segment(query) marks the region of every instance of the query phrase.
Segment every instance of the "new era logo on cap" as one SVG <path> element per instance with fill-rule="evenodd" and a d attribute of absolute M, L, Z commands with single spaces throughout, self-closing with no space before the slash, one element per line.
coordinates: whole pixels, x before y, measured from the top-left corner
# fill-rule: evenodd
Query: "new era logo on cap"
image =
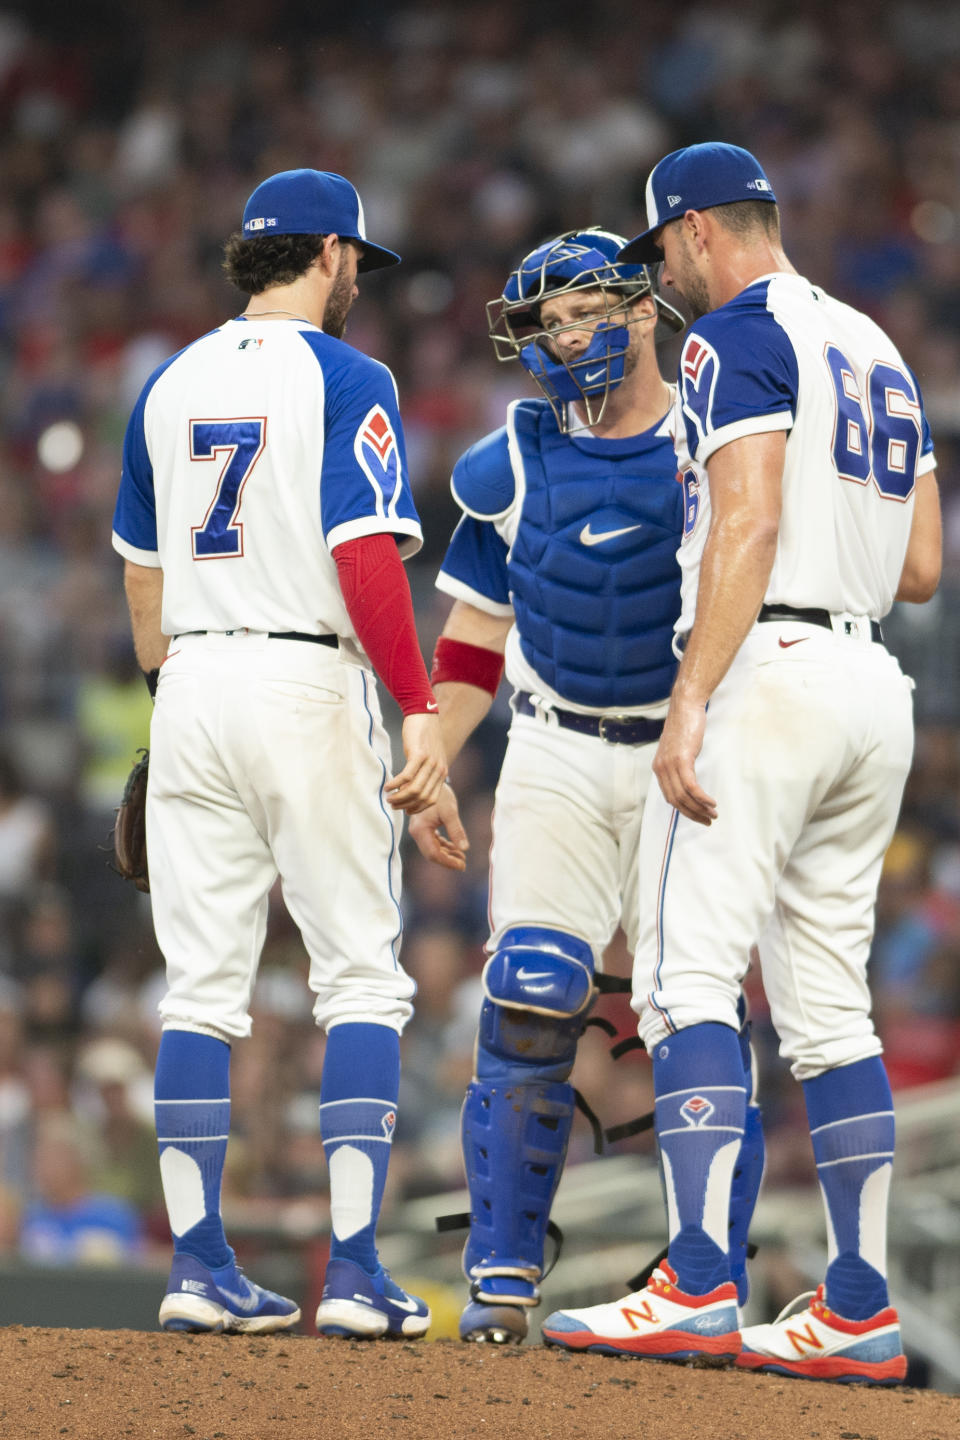
<path fill-rule="evenodd" d="M 658 163 L 649 176 L 646 189 L 646 202 L 648 229 L 629 243 L 619 254 L 618 260 L 630 263 L 653 263 L 663 258 L 652 237 L 661 226 L 688 210 L 704 210 L 720 205 L 747 200 L 776 202 L 772 186 L 756 158 L 746 149 L 721 142 L 708 142 L 689 146 L 671 153 Z"/>
<path fill-rule="evenodd" d="M 367 239 L 363 208 L 359 195 L 351 183 L 339 174 L 308 169 L 297 169 L 277 173 L 259 184 L 248 199 L 243 213 L 242 232 L 246 238 L 268 231 L 272 234 L 333 234 L 356 241 L 363 246 L 363 255 L 357 264 L 361 272 L 397 264 L 401 258 L 393 252 L 373 244 Z"/>

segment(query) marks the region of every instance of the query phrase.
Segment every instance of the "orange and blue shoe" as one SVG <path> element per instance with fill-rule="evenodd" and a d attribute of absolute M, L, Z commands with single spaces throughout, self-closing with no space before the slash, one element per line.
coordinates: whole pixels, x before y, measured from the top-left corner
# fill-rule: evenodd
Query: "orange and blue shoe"
<path fill-rule="evenodd" d="M 827 1307 L 822 1284 L 801 1312 L 794 1310 L 812 1291 L 792 1302 L 773 1323 L 748 1327 L 742 1331 L 742 1349 L 735 1364 L 749 1370 L 840 1383 L 895 1385 L 904 1382 L 907 1363 L 903 1352 L 897 1310 L 888 1306 L 866 1320 L 853 1321 L 843 1318 Z"/>
<path fill-rule="evenodd" d="M 644 1289 L 612 1303 L 582 1309 L 556 1312 L 548 1317 L 541 1328 L 544 1342 L 548 1345 L 579 1351 L 630 1355 L 667 1361 L 692 1361 L 707 1365 L 726 1365 L 735 1359 L 741 1346 L 735 1285 L 727 1281 L 705 1295 L 690 1295 L 678 1288 L 676 1272 L 663 1260 Z"/>

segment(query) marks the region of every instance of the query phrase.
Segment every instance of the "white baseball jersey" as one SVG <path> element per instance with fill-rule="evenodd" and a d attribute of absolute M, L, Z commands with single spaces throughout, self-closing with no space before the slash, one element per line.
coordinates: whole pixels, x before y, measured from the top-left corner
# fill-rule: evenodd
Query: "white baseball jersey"
<path fill-rule="evenodd" d="M 786 608 L 752 627 L 710 700 L 695 775 L 717 804 L 717 819 L 701 827 L 669 806 L 657 786 L 648 797 L 641 838 L 641 892 L 657 899 L 643 909 L 634 972 L 634 1003 L 648 1050 L 671 1032 L 714 1020 L 738 1027 L 737 1002 L 751 946 L 759 943 L 765 989 L 782 1049 L 800 1080 L 879 1053 L 866 977 L 881 864 L 894 829 L 912 752 L 912 685 L 869 622 L 887 614 L 898 586 L 910 534 L 916 478 L 934 467 L 932 445 L 916 380 L 887 336 L 871 321 L 791 273 L 761 279 L 692 327 L 681 352 L 678 400 L 678 453 L 684 485 L 683 596 L 678 639 L 694 625 L 699 567 L 711 520 L 706 464 L 722 446 L 740 437 L 786 429 L 782 517 L 765 603 Z"/>
<path fill-rule="evenodd" d="M 382 532 L 394 534 L 403 553 L 419 548 L 421 531 L 408 480 L 395 385 L 388 369 L 302 320 L 230 320 L 168 361 L 148 380 L 128 424 L 112 543 L 125 558 L 163 570 L 162 629 L 173 638 L 160 675 L 150 737 L 147 837 L 154 925 L 166 963 L 168 990 L 159 1007 L 165 1024 L 230 1038 L 248 1034 L 250 1000 L 266 929 L 268 894 L 277 877 L 308 952 L 318 1025 L 370 1020 L 401 1030 L 411 1014 L 414 984 L 399 965 L 400 913 L 399 818 L 385 802 L 384 785 L 392 766 L 372 671 L 359 646 L 342 598 L 332 551 L 342 541 Z M 310 643 L 310 636 L 339 637 L 339 643 Z"/>
<path fill-rule="evenodd" d="M 169 636 L 200 629 L 355 634 L 344 605 L 331 552 L 341 542 L 377 532 L 396 533 L 403 556 L 415 553 L 423 539 L 409 485 L 395 383 L 387 368 L 306 322 L 240 318 L 206 335 L 162 365 L 145 386 L 128 426 L 113 538 L 114 548 L 138 565 L 161 565 L 164 573 L 162 628 Z"/>
<path fill-rule="evenodd" d="M 677 633 L 688 631 L 694 622 L 699 565 L 711 519 L 706 463 L 720 447 L 743 435 L 788 430 L 780 533 L 765 602 L 880 618 L 889 611 L 899 582 L 910 531 L 915 479 L 936 465 L 917 381 L 891 341 L 872 320 L 792 273 L 778 273 L 755 282 L 727 304 L 698 320 L 688 333 L 681 353 L 677 402 L 678 461 L 684 484 L 685 518 L 680 560 L 683 577 L 683 606 Z"/>

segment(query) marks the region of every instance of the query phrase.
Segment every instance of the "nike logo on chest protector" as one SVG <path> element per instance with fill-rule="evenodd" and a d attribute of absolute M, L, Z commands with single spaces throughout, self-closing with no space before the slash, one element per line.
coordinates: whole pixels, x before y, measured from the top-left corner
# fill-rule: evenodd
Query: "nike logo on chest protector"
<path fill-rule="evenodd" d="M 636 524 L 612 530 L 596 532 L 592 530 L 590 521 L 581 531 L 579 537 L 581 543 L 586 546 L 593 546 L 642 528 L 642 524 Z"/>

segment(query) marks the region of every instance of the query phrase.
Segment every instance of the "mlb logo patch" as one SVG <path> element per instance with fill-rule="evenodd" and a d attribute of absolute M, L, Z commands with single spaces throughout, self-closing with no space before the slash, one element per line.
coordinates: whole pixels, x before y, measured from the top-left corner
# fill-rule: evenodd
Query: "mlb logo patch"
<path fill-rule="evenodd" d="M 263 338 L 253 337 L 249 337 L 240 341 L 238 348 L 241 351 L 249 348 L 258 349 L 263 345 Z"/>
<path fill-rule="evenodd" d="M 685 1102 L 680 1108 L 680 1114 L 689 1125 L 696 1127 L 703 1125 L 708 1118 L 714 1113 L 715 1107 L 706 1097 L 695 1095 Z"/>
<path fill-rule="evenodd" d="M 381 1117 L 381 1125 L 385 1138 L 390 1140 L 394 1132 L 396 1123 L 396 1112 L 392 1108 Z"/>

